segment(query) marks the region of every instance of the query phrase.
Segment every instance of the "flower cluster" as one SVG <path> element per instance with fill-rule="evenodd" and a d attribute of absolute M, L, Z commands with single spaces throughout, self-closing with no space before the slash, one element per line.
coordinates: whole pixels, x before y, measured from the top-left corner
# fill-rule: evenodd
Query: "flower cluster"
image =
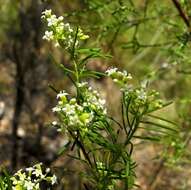
<path fill-rule="evenodd" d="M 66 129 L 62 127 L 64 124 L 64 127 L 70 127 L 70 130 L 75 130 L 77 129 L 82 131 L 85 132 L 87 131 L 94 118 L 99 114 L 100 115 L 106 114 L 105 101 L 106 100 L 101 99 L 100 96 L 97 91 L 93 90 L 91 87 L 87 88 L 87 84 L 85 83 L 79 83 L 78 86 L 82 93 L 83 99 L 78 101 L 76 98 L 71 98 L 70 101 L 67 97 L 68 94 L 66 92 L 62 91 L 57 95 L 58 101 L 57 105 L 53 108 L 53 112 L 57 113 L 61 122 L 62 126 L 58 125 L 60 127 L 59 130 L 63 130 Z M 57 122 L 53 122 L 53 125 L 57 125 Z"/>
<path fill-rule="evenodd" d="M 57 106 L 53 108 L 53 112 L 55 112 L 59 115 L 61 120 L 63 121 L 66 126 L 70 126 L 71 128 L 76 129 L 76 127 L 80 128 L 83 127 L 88 126 L 91 122 L 93 118 L 93 113 L 88 111 L 84 107 L 77 103 L 76 97 L 69 100 L 67 98 L 65 94 L 64 96 L 62 92 L 56 96 L 60 98 L 59 99 Z"/>
<path fill-rule="evenodd" d="M 98 91 L 92 89 L 92 87 L 88 87 L 88 84 L 85 82 L 81 83 L 78 84 L 79 89 L 81 89 L 83 95 L 84 103 L 83 101 L 83 106 L 87 108 L 88 109 L 93 110 L 91 111 L 95 112 L 100 115 L 105 115 L 107 114 L 107 110 L 105 106 L 106 101 L 105 100 L 105 99 L 100 98 L 100 93 L 99 95 Z"/>
<path fill-rule="evenodd" d="M 150 112 L 158 109 L 162 107 L 163 107 L 163 101 L 159 98 L 159 94 L 157 91 L 153 90 L 149 90 L 145 88 L 142 87 L 134 88 L 131 87 L 131 88 L 124 90 L 125 100 L 126 102 L 130 102 L 132 106 L 130 106 L 131 112 L 137 112 L 138 110 L 142 112 L 142 111 L 146 113 L 146 112 Z"/>
<path fill-rule="evenodd" d="M 80 28 L 78 30 L 76 42 L 75 40 L 76 32 L 73 28 L 69 23 L 64 23 L 63 20 L 64 20 L 63 16 L 61 16 L 57 18 L 56 15 L 52 14 L 52 10 L 44 10 L 46 11 L 42 12 L 42 16 L 41 18 L 45 20 L 47 22 L 48 28 L 48 29 L 43 37 L 43 39 L 50 41 L 54 41 L 55 42 L 55 46 L 61 46 L 65 48 L 71 50 L 73 47 L 75 42 L 75 47 L 76 46 L 77 46 L 81 40 L 85 40 L 90 37 L 89 36 L 84 34 Z"/>
<path fill-rule="evenodd" d="M 37 164 L 32 167 L 27 168 L 24 170 L 20 170 L 16 173 L 14 175 L 11 179 L 13 184 L 13 190 L 23 189 L 24 190 L 39 190 L 41 182 L 44 181 L 50 184 L 50 185 L 54 185 L 57 181 L 57 177 L 55 175 L 51 175 L 50 173 L 50 169 L 48 168 L 44 171 L 43 172 L 42 164 L 40 163 L 38 164 Z"/>
<path fill-rule="evenodd" d="M 120 70 L 119 72 L 117 68 L 114 68 L 107 70 L 106 73 L 109 77 L 111 77 L 113 81 L 119 84 L 121 88 L 121 90 L 124 94 L 125 98 L 125 100 L 130 106 L 130 108 L 132 108 L 131 112 L 137 112 L 138 110 L 145 111 L 153 111 L 162 107 L 163 106 L 163 102 L 158 98 L 159 94 L 157 91 L 153 90 L 149 90 L 145 87 L 147 87 L 147 81 L 143 81 L 139 87 L 134 87 L 133 85 L 129 85 L 128 82 L 131 78 L 132 79 L 131 75 L 129 74 L 125 71 L 121 72 Z"/>
<path fill-rule="evenodd" d="M 112 69 L 108 69 L 106 72 L 107 75 L 112 78 L 112 80 L 118 84 L 122 87 L 124 87 L 131 78 L 132 80 L 132 78 L 131 74 L 128 74 L 127 71 L 122 71 L 124 72 L 118 71 L 118 69 L 116 68 L 110 68 Z"/>

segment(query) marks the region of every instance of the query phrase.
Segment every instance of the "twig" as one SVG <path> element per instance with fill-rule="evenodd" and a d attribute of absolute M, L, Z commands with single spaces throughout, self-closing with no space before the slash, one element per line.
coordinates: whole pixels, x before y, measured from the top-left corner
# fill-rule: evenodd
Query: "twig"
<path fill-rule="evenodd" d="M 158 167 L 154 173 L 153 177 L 152 178 L 150 183 L 149 184 L 150 190 L 154 190 L 157 184 L 157 180 L 159 177 L 164 167 L 165 159 L 162 159 L 159 164 Z"/>
<path fill-rule="evenodd" d="M 180 16 L 183 20 L 187 27 L 190 29 L 190 25 L 189 18 L 186 14 L 186 12 L 185 14 L 181 6 L 181 5 L 178 0 L 172 0 L 172 1 L 174 5 L 178 11 Z"/>

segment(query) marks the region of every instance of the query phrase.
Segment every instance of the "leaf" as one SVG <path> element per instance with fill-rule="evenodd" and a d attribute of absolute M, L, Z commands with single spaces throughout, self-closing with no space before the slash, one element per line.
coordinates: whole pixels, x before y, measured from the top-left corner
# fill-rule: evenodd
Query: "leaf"
<path fill-rule="evenodd" d="M 96 53 L 100 52 L 102 50 L 99 48 L 82 48 L 75 50 L 79 53 L 85 54 Z"/>
<path fill-rule="evenodd" d="M 157 127 L 161 128 L 175 132 L 179 132 L 177 130 L 168 126 L 157 123 L 156 123 L 149 121 L 139 121 L 142 123 L 156 126 Z"/>
<path fill-rule="evenodd" d="M 85 163 L 87 164 L 89 163 L 85 160 L 75 156 L 68 154 L 67 155 L 67 156 L 75 160 L 77 160 Z"/>
<path fill-rule="evenodd" d="M 64 154 L 67 150 L 69 146 L 71 143 L 71 141 L 68 141 L 64 146 L 59 149 L 58 154 L 59 155 L 60 155 Z"/>
<path fill-rule="evenodd" d="M 64 72 L 65 73 L 67 74 L 68 73 L 74 74 L 75 73 L 71 70 L 67 68 L 62 64 L 58 64 L 58 65 Z"/>
<path fill-rule="evenodd" d="M 81 73 L 81 77 L 89 77 L 100 78 L 104 76 L 106 76 L 106 74 L 101 72 L 88 70 L 86 70 Z"/>
<path fill-rule="evenodd" d="M 87 60 L 91 59 L 92 58 L 109 58 L 113 57 L 111 55 L 102 53 L 100 48 L 87 48 L 83 49 L 79 49 L 78 52 L 79 53 L 88 55 L 80 61 L 79 65 L 82 66 L 85 64 L 86 64 Z"/>
<path fill-rule="evenodd" d="M 157 128 L 151 127 L 153 128 L 146 126 L 145 127 L 143 126 L 138 128 L 140 129 L 144 129 L 148 131 L 148 132 L 151 131 L 160 133 L 171 136 L 176 136 L 176 133 L 172 132 L 174 133 L 170 132 L 172 133 L 166 131 L 165 129 L 165 131 L 159 128 Z"/>
<path fill-rule="evenodd" d="M 143 136 L 136 136 L 136 135 L 132 137 L 137 138 L 145 140 L 156 141 L 160 141 L 160 139 L 161 138 L 157 137 Z"/>
<path fill-rule="evenodd" d="M 153 114 L 148 114 L 148 116 L 153 118 L 158 119 L 162 121 L 164 121 L 173 125 L 174 125 L 178 127 L 178 125 L 174 122 L 166 119 L 159 116 L 151 115 Z"/>
<path fill-rule="evenodd" d="M 105 148 L 106 149 L 113 151 L 113 152 L 117 152 L 117 146 L 114 144 L 110 142 L 104 137 L 99 133 L 96 131 L 92 131 L 92 132 L 88 134 L 88 137 L 91 142 L 95 143 L 100 146 Z"/>
<path fill-rule="evenodd" d="M 12 190 L 12 182 L 9 175 L 6 171 L 7 170 L 3 170 L 2 174 L 3 172 L 3 176 L 0 176 L 0 189 L 5 190 Z M 5 186 L 6 184 L 6 188 Z"/>

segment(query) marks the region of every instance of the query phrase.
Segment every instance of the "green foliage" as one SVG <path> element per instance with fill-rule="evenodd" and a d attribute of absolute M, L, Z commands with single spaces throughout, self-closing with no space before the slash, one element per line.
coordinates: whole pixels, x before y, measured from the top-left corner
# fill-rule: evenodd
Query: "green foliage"
<path fill-rule="evenodd" d="M 10 175 L 4 170 L 3 170 L 1 175 L 0 173 L 0 189 L 3 190 L 11 190 L 12 188 L 12 183 Z"/>
<path fill-rule="evenodd" d="M 52 109 L 58 119 L 51 124 L 69 139 L 59 153 L 72 158 L 84 168 L 80 173 L 82 177 L 82 183 L 85 189 L 132 189 L 136 183 L 136 164 L 132 157 L 136 147 L 134 142 L 137 138 L 142 142 L 157 142 L 162 148 L 158 155 L 168 167 L 184 169 L 184 165 L 189 163 L 190 154 L 188 150 L 191 137 L 190 128 L 190 75 L 191 71 L 190 64 L 190 18 L 191 8 L 189 0 L 183 0 L 177 1 L 179 6 L 172 1 L 163 0 L 159 1 L 121 0 L 83 0 L 79 1 L 42 1 L 55 8 L 62 11 L 62 7 L 67 7 L 63 16 L 57 17 L 49 10 L 43 11 L 42 18 L 48 26 L 43 39 L 50 41 L 65 55 L 69 57 L 68 65 L 60 63 L 51 55 L 52 59 L 68 78 L 74 86 L 75 92 L 72 96 L 62 89 L 60 91 L 52 87 L 57 94 L 57 105 Z M 107 101 L 102 98 L 100 93 L 92 88 L 87 81 L 93 79 L 101 79 L 109 77 L 118 85 L 121 95 L 121 109 L 119 113 L 121 119 L 109 114 Z M 2 15 L 1 22 L 1 30 L 7 30 L 8 26 L 12 26 L 18 15 L 20 3 L 16 1 L 13 3 L 9 0 L 0 2 Z M 114 68 L 108 69 L 105 73 L 90 69 L 89 65 L 95 63 L 91 60 L 107 59 L 108 63 L 119 67 L 120 69 Z M 9 176 L 5 173 L 0 179 L 1 188 L 6 188 L 9 183 Z M 133 73 L 133 77 L 125 71 L 120 71 L 122 67 Z M 171 111 L 167 113 L 160 110 L 165 107 Z M 4 39 L 4 35 L 0 30 L 2 38 Z M 176 122 L 171 122 L 171 116 Z M 153 89 L 157 89 L 161 95 Z"/>
<path fill-rule="evenodd" d="M 81 174 L 84 179 L 83 185 L 87 188 L 102 190 L 108 189 L 112 190 L 117 189 L 132 189 L 135 185 L 135 170 L 136 164 L 132 159 L 132 155 L 134 148 L 133 139 L 137 138 L 149 140 L 160 140 L 162 133 L 167 134 L 169 130 L 173 134 L 176 130 L 162 124 L 149 121 L 145 121 L 146 115 L 152 119 L 151 113 L 168 105 L 160 101 L 158 92 L 148 89 L 148 81 L 144 81 L 137 87 L 129 82 L 133 78 L 125 71 L 121 72 L 114 68 L 110 69 L 103 73 L 87 70 L 87 63 L 90 59 L 100 57 L 108 57 L 101 53 L 100 55 L 100 50 L 95 48 L 81 48 L 81 40 L 80 36 L 85 34 L 77 27 L 74 36 L 74 30 L 63 22 L 64 18 L 60 17 L 56 18 L 56 16 L 52 14 L 51 10 L 45 10 L 42 17 L 48 22 L 48 27 L 51 31 L 46 31 L 44 39 L 51 41 L 57 41 L 59 45 L 63 49 L 70 55 L 71 61 L 71 65 L 70 69 L 60 64 L 61 69 L 63 69 L 68 78 L 72 81 L 76 90 L 76 97 L 71 97 L 64 91 L 60 91 L 57 95 L 58 104 L 53 109 L 58 119 L 51 124 L 59 129 L 57 130 L 67 135 L 69 140 L 66 147 L 65 145 L 61 151 L 66 153 L 66 149 L 77 150 L 77 155 L 69 155 L 70 157 L 86 166 L 86 170 L 82 171 Z M 97 91 L 92 89 L 85 80 L 89 76 L 93 77 L 108 76 L 119 85 L 122 94 L 121 107 L 121 111 L 122 123 L 118 122 L 115 118 L 108 115 L 105 102 Z M 162 132 L 154 135 L 156 137 L 148 136 L 136 135 L 141 123 L 154 125 Z M 165 120 L 158 117 L 157 120 Z M 123 138 L 120 140 L 119 133 Z M 152 131 L 157 131 L 154 127 Z M 59 26 L 59 30 L 55 29 Z"/>

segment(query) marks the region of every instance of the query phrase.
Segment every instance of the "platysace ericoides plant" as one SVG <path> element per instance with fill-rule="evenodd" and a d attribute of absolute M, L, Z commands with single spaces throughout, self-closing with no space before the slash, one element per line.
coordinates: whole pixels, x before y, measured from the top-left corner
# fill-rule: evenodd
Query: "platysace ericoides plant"
<path fill-rule="evenodd" d="M 57 120 L 52 123 L 53 127 L 57 127 L 59 131 L 68 136 L 69 141 L 64 148 L 72 151 L 75 149 L 77 153 L 71 158 L 78 160 L 87 167 L 83 171 L 79 172 L 83 176 L 82 184 L 84 189 L 99 190 L 106 190 L 131 189 L 135 184 L 135 169 L 136 165 L 132 158 L 132 154 L 134 149 L 133 138 L 149 139 L 151 140 L 154 138 L 147 136 L 139 136 L 135 135 L 140 125 L 149 114 L 165 106 L 159 98 L 157 92 L 148 89 L 146 85 L 141 84 L 137 86 L 131 84 L 131 75 L 125 71 L 120 71 L 116 68 L 109 69 L 104 73 L 89 70 L 86 66 L 89 59 L 102 57 L 107 57 L 97 48 L 82 48 L 80 42 L 88 38 L 79 27 L 75 28 L 68 23 L 63 23 L 64 19 L 62 16 L 57 18 L 51 10 L 47 10 L 42 13 L 42 18 L 47 24 L 47 30 L 43 38 L 49 41 L 53 41 L 56 45 L 61 47 L 70 55 L 71 61 L 71 67 L 67 68 L 62 64 L 58 64 L 76 88 L 76 92 L 75 96 L 71 96 L 63 90 L 59 92 L 56 89 L 57 95 L 57 104 L 52 111 L 57 115 Z M 101 76 L 109 76 L 113 81 L 119 85 L 122 94 L 121 107 L 121 111 L 122 123 L 116 120 L 115 118 L 108 115 L 105 103 L 98 92 L 88 85 L 86 81 L 87 77 L 94 77 L 98 78 Z M 167 127 L 162 127 L 166 130 L 172 130 Z"/>

